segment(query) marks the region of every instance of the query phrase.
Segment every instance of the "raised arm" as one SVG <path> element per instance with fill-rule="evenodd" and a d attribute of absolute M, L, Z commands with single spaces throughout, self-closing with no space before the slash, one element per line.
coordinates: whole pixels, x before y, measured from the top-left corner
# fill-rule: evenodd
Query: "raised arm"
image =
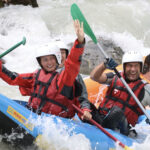
<path fill-rule="evenodd" d="M 106 72 L 105 74 L 104 72 L 106 68 L 104 64 L 104 63 L 99 64 L 101 65 L 95 66 L 97 67 L 93 69 L 90 75 L 90 78 L 95 81 L 101 83 L 105 83 L 107 80 Z"/>
<path fill-rule="evenodd" d="M 61 75 L 61 77 L 59 81 L 58 82 L 58 86 L 61 85 L 61 89 L 63 85 L 71 87 L 72 86 L 73 86 L 75 79 L 77 76 L 79 72 L 80 68 L 81 60 L 82 60 L 82 56 L 84 49 L 85 42 L 84 35 L 83 27 L 83 23 L 80 25 L 79 21 L 77 20 L 74 21 L 74 26 L 77 37 L 77 39 L 74 44 L 72 48 L 70 53 L 65 62 L 65 69 Z"/>
<path fill-rule="evenodd" d="M 97 82 L 102 83 L 106 83 L 106 82 L 108 78 L 108 74 L 104 73 L 104 72 L 106 68 L 109 69 L 113 70 L 116 66 L 117 67 L 118 64 L 111 58 L 107 58 L 109 59 L 105 59 L 105 61 L 99 65 L 91 72 L 90 77 L 91 79 Z"/>

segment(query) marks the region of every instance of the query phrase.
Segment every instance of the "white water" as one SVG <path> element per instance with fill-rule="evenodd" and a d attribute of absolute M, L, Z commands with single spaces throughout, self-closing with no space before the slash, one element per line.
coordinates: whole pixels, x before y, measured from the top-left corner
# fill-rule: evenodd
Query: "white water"
<path fill-rule="evenodd" d="M 40 125 L 41 127 L 41 123 L 42 121 L 42 126 L 44 135 L 42 138 L 42 140 L 37 141 L 37 145 L 39 141 L 39 145 L 41 146 L 41 144 L 43 149 L 43 144 L 46 145 L 46 146 L 46 150 L 52 149 L 51 150 L 80 150 L 91 150 L 91 145 L 89 140 L 82 134 L 77 134 L 73 133 L 73 130 L 74 126 L 73 126 L 70 128 L 69 128 L 64 124 L 63 123 L 58 117 L 57 120 L 57 126 L 56 124 L 53 120 L 53 117 L 46 117 L 42 118 L 38 118 L 38 120 L 36 120 L 36 125 Z M 46 127 L 49 126 L 49 128 Z M 44 121 L 45 123 L 43 123 Z M 46 144 L 45 143 L 46 140 Z M 45 121 L 46 119 L 46 122 Z"/>
<path fill-rule="evenodd" d="M 21 73 L 34 71 L 38 66 L 35 60 L 36 49 L 41 45 L 55 39 L 61 38 L 66 42 L 73 42 L 76 38 L 70 13 L 70 7 L 73 2 L 77 3 L 83 12 L 97 37 L 102 36 L 107 39 L 111 39 L 119 46 L 125 51 L 133 49 L 141 52 L 143 56 L 148 54 L 150 51 L 150 19 L 150 1 L 148 0 L 81 0 L 37 0 L 40 7 L 35 9 L 29 6 L 11 6 L 0 9 L 0 54 L 21 40 L 24 35 L 27 39 L 27 42 L 25 46 L 21 46 L 3 58 L 6 60 L 6 67 L 13 71 Z M 27 100 L 27 97 L 22 97 L 19 93 L 17 87 L 13 87 L 9 86 L 0 80 L 0 92 L 9 97 L 14 99 L 18 99 Z M 134 149 L 139 150 L 149 150 L 150 146 L 150 139 L 147 137 L 144 144 L 136 144 Z M 140 138 L 147 136 L 150 134 L 150 130 L 147 126 L 143 127 L 137 126 L 137 129 L 141 136 Z M 74 137 L 70 143 L 74 141 L 76 145 L 79 137 Z M 66 149 L 71 149 L 66 141 Z M 83 150 L 89 149 L 86 146 Z M 89 40 L 88 36 L 86 40 Z M 80 143 L 84 145 L 84 142 Z M 7 149 L 6 147 L 1 149 Z"/>

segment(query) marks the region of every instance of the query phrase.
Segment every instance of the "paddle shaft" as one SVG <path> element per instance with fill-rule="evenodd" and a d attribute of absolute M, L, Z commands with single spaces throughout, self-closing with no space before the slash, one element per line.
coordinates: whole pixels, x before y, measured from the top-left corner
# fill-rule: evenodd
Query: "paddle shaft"
<path fill-rule="evenodd" d="M 10 48 L 0 55 L 0 58 L 4 57 L 6 55 L 13 50 L 22 44 L 24 45 L 26 41 L 25 36 L 22 41 L 16 44 L 12 47 Z"/>
<path fill-rule="evenodd" d="M 107 131 L 99 124 L 95 121 L 92 119 L 89 120 L 89 121 L 96 126 L 103 132 L 112 139 L 116 142 L 118 142 L 121 147 L 125 148 L 125 145 L 118 140 L 118 139 L 113 136 Z M 72 105 L 79 113 L 83 115 L 83 114 L 82 110 L 78 107 L 76 105 L 72 104 Z"/>
<path fill-rule="evenodd" d="M 134 99 L 143 112 L 149 120 L 150 122 L 150 116 L 149 115 L 145 110 L 143 106 L 133 92 L 129 86 L 124 79 L 120 74 L 116 68 L 114 68 L 114 71 L 116 74 L 120 79 L 124 85 L 127 89 L 130 94 Z M 101 44 L 97 43 L 98 48 L 99 48 L 107 60 L 108 57 L 109 58 L 108 56 L 100 45 Z"/>

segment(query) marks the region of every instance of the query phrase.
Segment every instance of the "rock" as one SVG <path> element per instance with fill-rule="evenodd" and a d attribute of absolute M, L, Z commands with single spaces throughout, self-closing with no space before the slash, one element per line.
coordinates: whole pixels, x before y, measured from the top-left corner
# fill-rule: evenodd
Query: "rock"
<path fill-rule="evenodd" d="M 4 1 L 2 0 L 0 0 L 0 8 L 3 8 L 4 6 Z"/>
<path fill-rule="evenodd" d="M 13 4 L 16 5 L 21 4 L 27 6 L 27 5 L 31 5 L 33 7 L 38 7 L 37 1 L 35 0 L 8 0 L 10 1 L 9 4 Z"/>
<path fill-rule="evenodd" d="M 2 7 L 4 7 L 4 4 L 10 5 L 8 4 L 19 5 L 26 5 L 24 6 L 31 5 L 33 7 L 38 7 L 37 0 L 1 0 L 0 1 L 1 2 L 2 1 L 2 4 L 1 3 L 0 3 L 1 5 L 0 4 L 0 8 L 1 6 L 2 5 Z"/>
<path fill-rule="evenodd" d="M 103 54 L 99 49 L 97 45 L 92 42 L 94 41 L 88 41 L 85 46 L 85 50 L 84 53 L 82 57 L 82 62 L 80 70 L 80 73 L 85 74 L 90 74 L 91 71 L 99 64 L 105 60 L 103 59 L 105 59 Z M 122 57 L 123 53 L 122 49 L 114 44 L 113 41 L 104 39 L 101 36 L 98 40 L 98 41 L 102 47 L 109 57 L 111 57 L 119 64 L 121 64 Z"/>
<path fill-rule="evenodd" d="M 82 59 L 82 63 L 80 69 L 80 73 L 87 74 L 89 74 L 89 61 L 83 58 Z"/>

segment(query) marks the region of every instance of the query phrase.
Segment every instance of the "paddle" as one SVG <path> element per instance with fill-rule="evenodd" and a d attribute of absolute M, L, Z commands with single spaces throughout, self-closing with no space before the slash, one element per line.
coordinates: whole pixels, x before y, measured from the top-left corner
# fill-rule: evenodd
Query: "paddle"
<path fill-rule="evenodd" d="M 90 36 L 94 43 L 97 44 L 97 45 L 99 49 L 104 55 L 106 59 L 109 58 L 108 56 L 98 42 L 92 30 L 86 20 L 79 8 L 75 3 L 73 5 L 72 3 L 71 10 L 71 14 L 73 18 L 73 20 L 77 19 L 81 22 L 79 23 L 83 22 L 84 32 L 89 36 Z M 114 71 L 116 74 L 120 79 L 127 89 L 128 91 L 134 99 L 143 112 L 146 116 L 150 123 L 150 117 L 148 113 L 147 113 L 142 105 L 131 89 L 128 85 L 124 79 L 120 74 L 116 68 L 114 68 Z"/>
<path fill-rule="evenodd" d="M 4 57 L 6 55 L 13 50 L 22 44 L 25 45 L 26 41 L 26 39 L 27 38 L 23 37 L 23 40 L 20 42 L 16 44 L 4 52 L 5 53 L 0 54 L 0 58 Z"/>
<path fill-rule="evenodd" d="M 104 133 L 116 142 L 122 147 L 126 150 L 132 150 L 132 149 L 125 145 L 112 135 L 99 124 L 95 121 L 92 119 L 89 120 L 89 121 L 96 126 Z M 78 107 L 76 105 L 72 104 L 73 108 L 74 107 L 82 116 L 83 114 L 82 110 Z"/>

